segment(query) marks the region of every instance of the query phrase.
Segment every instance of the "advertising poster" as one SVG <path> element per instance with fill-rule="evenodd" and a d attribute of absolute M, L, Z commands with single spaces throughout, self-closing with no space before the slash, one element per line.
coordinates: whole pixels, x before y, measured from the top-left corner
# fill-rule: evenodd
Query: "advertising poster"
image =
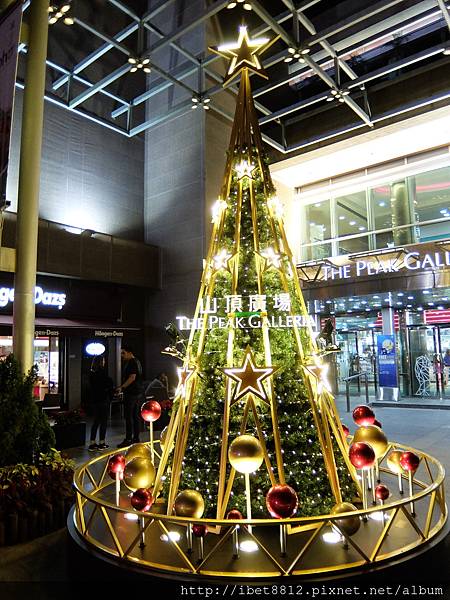
<path fill-rule="evenodd" d="M 20 36 L 20 30 L 22 15 L 22 1 L 16 1 L 5 12 L 0 15 L 0 79 L 1 83 L 0 90 L 0 206 L 3 205 L 6 195 L 6 182 L 10 144 L 15 86 L 17 62 L 18 47 Z"/>
<path fill-rule="evenodd" d="M 379 382 L 380 387 L 396 388 L 398 385 L 397 369 L 396 358 L 395 337 L 394 335 L 389 335 L 379 334 L 377 337 L 377 346 Z"/>

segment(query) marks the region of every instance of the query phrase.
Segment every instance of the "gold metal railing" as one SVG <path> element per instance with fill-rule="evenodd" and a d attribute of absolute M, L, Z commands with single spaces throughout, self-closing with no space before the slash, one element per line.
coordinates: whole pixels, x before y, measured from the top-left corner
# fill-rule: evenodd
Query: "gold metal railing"
<path fill-rule="evenodd" d="M 432 456 L 407 447 L 391 443 L 388 450 L 400 449 L 413 451 L 421 457 L 421 464 L 412 481 L 417 491 L 413 495 L 396 498 L 384 505 L 346 513 L 286 519 L 246 519 L 240 520 L 194 519 L 165 515 L 157 511 L 163 509 L 163 504 L 155 503 L 153 512 L 145 513 L 132 510 L 127 494 L 121 493 L 121 506 L 114 503 L 114 482 L 107 474 L 108 459 L 114 452 L 106 453 L 79 467 L 75 474 L 76 503 L 74 521 L 77 532 L 83 539 L 101 552 L 122 562 L 140 566 L 145 569 L 218 577 L 271 577 L 343 571 L 389 560 L 426 544 L 442 530 L 447 518 L 444 487 L 444 467 Z M 392 487 L 397 485 L 397 477 L 383 466 L 387 452 L 380 464 L 383 481 Z M 209 532 L 203 541 L 192 539 L 192 526 L 197 524 L 206 525 Z M 347 535 L 345 523 L 356 516 L 360 518 L 361 526 L 355 535 Z M 287 549 L 284 554 L 279 544 L 283 526 L 287 534 Z M 334 545 L 325 541 L 326 533 L 340 539 Z M 254 549 L 250 554 L 243 549 Z M 130 515 L 137 521 L 129 521 Z"/>

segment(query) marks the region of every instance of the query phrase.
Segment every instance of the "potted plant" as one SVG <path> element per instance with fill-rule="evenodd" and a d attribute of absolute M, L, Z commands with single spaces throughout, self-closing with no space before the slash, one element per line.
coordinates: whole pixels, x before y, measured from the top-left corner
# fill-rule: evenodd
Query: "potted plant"
<path fill-rule="evenodd" d="M 55 436 L 55 445 L 58 450 L 60 450 L 84 445 L 86 436 L 86 423 L 84 420 L 84 413 L 80 410 L 73 410 L 69 411 L 60 411 L 52 414 L 52 419 L 54 420 L 53 429 Z"/>

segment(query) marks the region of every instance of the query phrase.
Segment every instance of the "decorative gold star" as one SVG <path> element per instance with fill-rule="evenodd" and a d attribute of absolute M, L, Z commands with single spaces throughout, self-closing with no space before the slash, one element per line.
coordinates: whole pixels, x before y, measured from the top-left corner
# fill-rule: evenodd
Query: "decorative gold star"
<path fill-rule="evenodd" d="M 233 273 L 233 269 L 235 268 L 235 264 L 238 258 L 237 254 L 233 255 L 223 248 L 220 252 L 213 257 L 211 262 L 211 266 L 214 272 L 219 271 L 223 269 Z"/>
<path fill-rule="evenodd" d="M 196 368 L 190 368 L 187 364 L 182 367 L 177 369 L 179 379 L 176 392 L 178 394 L 184 395 L 186 391 L 186 386 L 188 381 L 193 374 Z"/>
<path fill-rule="evenodd" d="M 240 162 L 236 164 L 234 168 L 236 172 L 238 179 L 240 180 L 246 177 L 253 179 L 253 171 L 255 171 L 257 167 L 252 163 L 244 159 Z"/>
<path fill-rule="evenodd" d="M 279 38 L 270 39 L 266 38 L 261 38 L 250 40 L 246 26 L 242 25 L 239 30 L 239 36 L 237 42 L 222 45 L 218 47 L 210 47 L 211 51 L 226 58 L 231 59 L 228 67 L 226 76 L 224 79 L 224 86 L 232 80 L 236 78 L 244 69 L 248 69 L 267 79 L 268 77 L 260 61 L 259 56 L 271 45 Z"/>
<path fill-rule="evenodd" d="M 255 360 L 251 348 L 247 347 L 245 353 L 244 361 L 241 367 L 226 368 L 222 369 L 227 376 L 236 381 L 238 385 L 235 388 L 231 404 L 233 404 L 238 401 L 246 395 L 250 393 L 267 403 L 268 399 L 267 394 L 262 382 L 267 378 L 273 375 L 279 368 L 270 366 L 256 367 Z"/>

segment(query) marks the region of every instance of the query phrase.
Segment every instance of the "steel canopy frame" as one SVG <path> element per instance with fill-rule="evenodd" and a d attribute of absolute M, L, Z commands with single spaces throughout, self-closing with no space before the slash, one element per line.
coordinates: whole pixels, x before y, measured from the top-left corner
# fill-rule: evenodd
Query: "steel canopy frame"
<path fill-rule="evenodd" d="M 191 99 L 183 101 L 162 115 L 151 118 L 136 126 L 130 126 L 130 115 L 133 108 L 176 84 L 191 95 L 204 94 L 212 96 L 222 91 L 222 85 L 217 85 L 207 90 L 200 89 L 205 74 L 219 83 L 221 77 L 210 65 L 219 57 L 211 56 L 203 60 L 184 48 L 177 41 L 180 37 L 219 12 L 228 4 L 228 0 L 216 0 L 199 15 L 166 35 L 150 21 L 176 1 L 164 0 L 140 17 L 121 0 L 106 0 L 113 6 L 132 19 L 132 23 L 113 36 L 107 35 L 75 16 L 75 23 L 105 42 L 96 50 L 92 52 L 70 70 L 47 60 L 49 66 L 64 74 L 52 86 L 55 91 L 68 84 L 67 96 L 68 102 L 47 95 L 48 100 L 122 134 L 131 137 L 190 111 Z M 275 17 L 271 16 L 258 0 L 253 0 L 252 5 L 255 12 L 265 23 L 254 31 L 253 36 L 272 30 L 290 47 L 312 47 L 318 44 L 322 49 L 313 55 L 304 55 L 306 67 L 278 81 L 256 91 L 255 97 L 259 97 L 296 79 L 307 72 L 315 73 L 331 90 L 348 91 L 391 72 L 441 53 L 445 44 L 432 47 L 359 77 L 342 57 L 343 52 L 337 50 L 328 39 L 402 2 L 402 0 L 380 0 L 370 7 L 319 32 L 303 12 L 322 0 L 306 0 L 296 8 L 292 0 L 281 0 L 288 10 Z M 105 88 L 129 72 L 131 65 L 127 62 L 95 83 L 78 75 L 115 47 L 127 57 L 135 56 L 133 52 L 121 42 L 141 29 L 151 32 L 161 38 L 141 53 L 140 58 L 150 58 L 151 66 L 161 77 L 152 82 L 148 90 L 128 102 Z M 361 121 L 345 128 L 339 132 L 330 132 L 314 140 L 290 146 L 285 142 L 281 144 L 265 135 L 265 141 L 282 153 L 286 154 L 325 139 L 329 139 L 360 127 L 372 126 L 388 117 L 381 115 L 372 117 L 347 94 L 342 99 Z M 128 112 L 128 124 L 126 130 L 89 113 L 78 107 L 98 92 L 120 104 L 111 114 L 114 119 Z M 275 122 L 283 128 L 282 118 L 326 99 L 330 93 L 324 92 L 273 112 L 260 103 L 256 106 L 263 114 L 260 124 Z M 168 45 L 189 61 L 168 72 L 155 64 L 153 55 Z M 450 30 L 450 14 L 443 0 L 426 0 L 413 5 L 420 11 L 435 8 L 433 14 L 441 12 L 446 24 Z M 420 100 L 391 111 L 390 117 L 449 97 L 447 91 L 428 100 Z M 351 78 L 349 82 L 342 86 L 331 78 L 323 68 L 331 61 Z M 69 100 L 71 79 L 87 86 L 86 90 Z M 264 64 L 266 68 L 281 62 L 287 56 L 285 51 L 268 58 Z M 182 80 L 198 73 L 198 89 L 193 89 Z M 293 18 L 295 39 L 280 25 Z M 225 111 L 211 103 L 210 108 L 225 118 L 230 118 Z M 303 36 L 300 43 L 299 28 L 300 24 L 306 31 L 308 37 Z M 236 88 L 228 88 L 236 94 Z M 342 39 L 337 45 L 342 48 Z"/>

